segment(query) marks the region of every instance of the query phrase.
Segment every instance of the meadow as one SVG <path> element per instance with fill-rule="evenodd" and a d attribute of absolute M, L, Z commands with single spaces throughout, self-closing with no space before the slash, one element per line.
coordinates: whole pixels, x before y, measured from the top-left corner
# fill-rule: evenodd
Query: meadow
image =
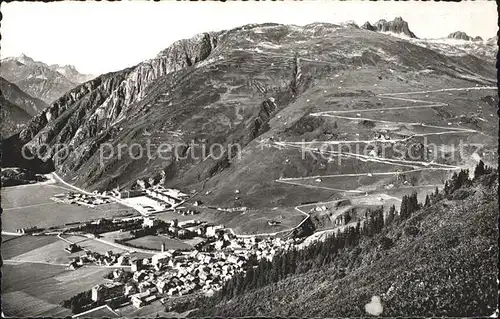
<path fill-rule="evenodd" d="M 149 235 L 129 240 L 124 244 L 129 244 L 135 247 L 139 247 L 147 249 L 156 250 L 160 250 L 162 244 L 165 244 L 165 249 L 192 249 L 192 246 L 185 243 L 179 240 L 169 238 L 165 236 L 159 235 Z"/>
<path fill-rule="evenodd" d="M 154 215 L 160 219 L 166 221 L 177 219 L 181 221 L 196 219 L 216 224 L 223 224 L 226 228 L 230 228 L 238 235 L 249 234 L 272 233 L 292 228 L 301 222 L 306 217 L 292 207 L 279 207 L 233 211 L 220 211 L 216 209 L 207 207 L 196 207 L 185 204 L 189 209 L 193 209 L 201 213 L 194 216 L 183 216 L 179 214 L 171 212 L 166 212 Z M 281 222 L 280 224 L 271 226 L 268 223 L 269 219 Z"/>
<path fill-rule="evenodd" d="M 33 185 L 10 187 L 1 189 L 2 204 L 3 211 L 2 218 L 2 229 L 8 231 L 14 231 L 20 228 L 36 226 L 40 228 L 46 228 L 54 226 L 60 226 L 70 223 L 87 221 L 104 217 L 108 217 L 117 216 L 125 212 L 133 211 L 132 209 L 117 203 L 112 203 L 100 205 L 94 208 L 72 204 L 68 204 L 55 202 L 50 199 L 53 195 L 70 191 L 62 186 L 52 184 L 39 185 L 33 184 Z"/>
<path fill-rule="evenodd" d="M 41 317 L 45 316 L 60 317 L 71 315 L 71 311 L 60 306 L 60 302 L 76 294 L 90 289 L 95 285 L 104 281 L 103 276 L 110 270 L 105 268 L 91 267 L 86 267 L 75 270 L 69 270 L 64 266 L 28 263 L 5 263 L 2 268 L 2 310 L 6 316 L 21 317 Z"/>
<path fill-rule="evenodd" d="M 29 252 L 54 243 L 60 241 L 56 236 L 18 236 L 15 238 L 9 238 L 9 240 L 3 242 L 1 247 L 2 259 L 10 259 L 15 257 Z M 3 240 L 5 235 L 2 235 Z"/>

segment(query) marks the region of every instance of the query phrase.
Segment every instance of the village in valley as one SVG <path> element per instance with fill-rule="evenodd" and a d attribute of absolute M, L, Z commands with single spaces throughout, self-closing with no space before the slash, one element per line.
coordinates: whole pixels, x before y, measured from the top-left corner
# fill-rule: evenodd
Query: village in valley
<path fill-rule="evenodd" d="M 134 0 L 120 9 L 90 1 L 57 1 L 47 4 L 13 1 L 2 5 L 2 55 L 0 63 L 1 217 L 1 318 L 206 318 L 299 317 L 305 318 L 380 317 L 498 317 L 497 280 L 498 159 L 499 99 L 495 68 L 498 50 L 494 1 L 463 5 L 459 15 L 442 2 L 428 3 L 426 8 L 406 2 L 394 9 L 387 1 L 299 1 L 284 9 L 287 1 L 269 2 L 265 12 L 260 6 L 229 6 L 228 11 L 216 10 L 216 0 L 205 4 L 214 8 L 184 8 L 185 2 L 159 1 L 154 6 Z"/>
<path fill-rule="evenodd" d="M 76 318 L 112 305 L 112 309 L 140 308 L 156 303 L 164 304 L 167 299 L 200 294 L 210 296 L 222 289 L 223 285 L 237 273 L 243 273 L 250 267 L 256 266 L 260 260 L 265 259 L 271 261 L 276 254 L 297 246 L 299 240 L 290 236 L 269 236 L 237 235 L 233 230 L 222 225 L 197 219 L 203 204 L 200 200 L 191 201 L 190 196 L 174 189 L 167 189 L 161 186 L 154 186 L 146 189 L 87 193 L 77 189 L 52 196 L 54 202 L 67 205 L 75 205 L 93 209 L 113 202 L 134 209 L 116 217 L 102 218 L 84 222 L 76 222 L 45 228 L 34 226 L 17 229 L 17 234 L 32 237 L 55 236 L 64 242 L 64 251 L 68 255 L 66 268 L 77 272 L 82 268 L 101 267 L 109 270 L 96 285 L 87 291 L 68 297 L 60 304 L 70 309 Z M 82 244 L 90 241 L 105 244 L 97 249 Z M 160 218 L 164 212 L 170 212 L 172 219 Z M 270 219 L 267 224 L 271 226 L 280 224 Z"/>

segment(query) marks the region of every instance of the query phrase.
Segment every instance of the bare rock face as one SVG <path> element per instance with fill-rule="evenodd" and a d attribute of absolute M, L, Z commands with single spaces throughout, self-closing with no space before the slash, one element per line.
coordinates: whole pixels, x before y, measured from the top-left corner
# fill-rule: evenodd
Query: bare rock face
<path fill-rule="evenodd" d="M 364 23 L 361 27 L 363 29 L 365 29 L 371 31 L 379 31 L 376 29 L 378 28 L 374 26 L 369 22 L 368 21 Z"/>
<path fill-rule="evenodd" d="M 486 41 L 487 43 L 488 44 L 492 45 L 496 45 L 498 41 L 498 37 L 497 36 L 493 36 L 495 37 L 490 38 Z"/>
<path fill-rule="evenodd" d="M 29 142 L 30 149 L 36 152 L 41 145 L 67 144 L 72 150 L 87 147 L 83 153 L 93 150 L 92 145 L 97 145 L 93 142 L 89 142 L 115 123 L 122 121 L 134 110 L 129 107 L 142 100 L 146 88 L 155 80 L 169 73 L 183 69 L 206 58 L 216 46 L 216 36 L 206 33 L 192 39 L 178 41 L 152 59 L 144 62 L 133 68 L 118 72 L 100 76 L 75 88 L 54 102 L 50 107 L 33 119 L 27 128 L 18 135 L 22 144 Z"/>
<path fill-rule="evenodd" d="M 362 26 L 362 29 L 366 29 L 371 31 L 386 32 L 392 32 L 398 34 L 403 34 L 411 38 L 417 38 L 415 34 L 410 30 L 407 22 L 400 17 L 396 17 L 393 21 L 387 21 L 384 19 L 379 20 L 373 25 L 367 22 Z"/>
<path fill-rule="evenodd" d="M 11 57 L 2 59 L 0 67 L 0 72 L 5 79 L 15 84 L 25 92 L 34 97 L 42 100 L 47 103 L 51 103 L 77 85 L 77 83 L 72 82 L 63 75 L 42 62 L 36 61 L 24 54 L 18 57 Z"/>

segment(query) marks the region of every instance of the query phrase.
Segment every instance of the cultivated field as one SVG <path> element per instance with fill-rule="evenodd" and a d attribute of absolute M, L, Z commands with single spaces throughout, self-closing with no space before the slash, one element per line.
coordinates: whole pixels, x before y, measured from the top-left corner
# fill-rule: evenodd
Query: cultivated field
<path fill-rule="evenodd" d="M 64 248 L 69 247 L 67 243 L 59 239 L 56 241 L 40 247 L 18 255 L 9 259 L 13 261 L 24 262 L 45 263 L 65 265 L 70 262 L 71 257 L 75 257 L 79 256 L 82 252 L 77 252 L 71 254 L 64 250 Z M 32 238 L 36 238 L 34 235 Z"/>
<path fill-rule="evenodd" d="M 37 185 L 36 184 L 26 186 L 2 188 L 1 192 L 3 213 L 2 216 L 2 229 L 8 231 L 15 231 L 16 229 L 33 226 L 42 227 L 60 226 L 69 223 L 86 221 L 104 217 L 110 217 L 133 211 L 132 209 L 117 203 L 106 204 L 91 208 L 74 204 L 67 204 L 54 202 L 49 198 L 57 194 L 68 192 L 68 189 L 61 186 L 52 184 L 48 185 Z"/>
<path fill-rule="evenodd" d="M 15 238 L 19 237 L 20 236 L 12 235 L 3 234 L 1 235 L 2 241 L 3 244 L 6 241 L 8 241 Z"/>
<path fill-rule="evenodd" d="M 131 237 L 130 233 L 128 231 L 124 232 L 118 230 L 119 231 L 106 232 L 99 235 L 102 236 L 102 238 L 108 241 L 122 240 L 126 239 L 130 239 Z"/>
<path fill-rule="evenodd" d="M 180 221 L 195 219 L 201 220 L 217 224 L 221 224 L 228 228 L 231 228 L 237 234 L 247 235 L 247 234 L 270 233 L 281 231 L 294 227 L 302 221 L 305 216 L 293 208 L 288 208 L 278 207 L 266 209 L 255 209 L 235 211 L 220 211 L 216 209 L 205 207 L 192 207 L 186 204 L 189 208 L 200 212 L 200 214 L 193 216 L 183 216 L 176 213 L 170 212 L 155 214 L 155 217 L 167 221 L 177 219 Z M 268 223 L 269 220 L 279 221 L 281 224 L 270 226 Z"/>
<path fill-rule="evenodd" d="M 72 258 L 82 255 L 84 251 L 79 251 L 71 254 L 64 250 L 70 243 L 60 239 L 56 236 L 23 236 L 7 241 L 2 247 L 2 257 L 6 260 L 20 262 L 45 263 L 59 265 L 67 265 Z M 81 236 L 63 236 L 65 239 L 77 244 L 84 249 L 104 254 L 108 251 L 112 251 L 115 253 L 123 253 L 127 251 L 96 240 Z"/>
<path fill-rule="evenodd" d="M 114 253 L 123 253 L 128 252 L 124 249 L 120 248 L 92 239 L 87 238 L 87 239 L 78 242 L 78 245 L 82 247 L 83 249 L 87 249 L 93 252 L 97 252 L 101 254 L 105 254 L 106 252 L 111 251 Z"/>
<path fill-rule="evenodd" d="M 57 236 L 17 236 L 17 238 L 12 238 L 2 244 L 1 248 L 2 258 L 5 259 L 10 259 L 20 255 L 34 251 L 48 245 L 61 241 Z M 2 239 L 4 236 L 2 234 Z"/>
<path fill-rule="evenodd" d="M 139 317 L 152 318 L 156 318 L 158 315 L 162 317 L 166 317 L 167 313 L 165 311 L 165 306 L 158 301 L 153 302 L 150 304 L 145 306 L 138 309 L 134 305 L 129 305 L 115 310 L 120 316 L 130 318 Z"/>
<path fill-rule="evenodd" d="M 79 318 L 104 318 L 102 317 L 109 318 L 118 318 L 119 316 L 108 307 L 100 307 L 99 309 L 86 313 Z"/>
<path fill-rule="evenodd" d="M 130 244 L 135 246 L 153 250 L 160 250 L 162 244 L 165 244 L 165 249 L 192 249 L 193 247 L 179 240 L 171 238 L 161 235 L 149 235 L 127 241 L 126 244 Z"/>
<path fill-rule="evenodd" d="M 63 266 L 27 263 L 17 263 L 15 264 L 4 264 L 2 268 L 2 310 L 6 316 L 23 317 L 29 316 L 34 317 L 48 316 L 61 317 L 71 315 L 71 311 L 60 306 L 60 302 L 80 292 L 91 289 L 95 285 L 103 281 L 103 276 L 110 270 L 105 268 L 90 267 L 86 267 L 75 270 L 68 270 Z"/>

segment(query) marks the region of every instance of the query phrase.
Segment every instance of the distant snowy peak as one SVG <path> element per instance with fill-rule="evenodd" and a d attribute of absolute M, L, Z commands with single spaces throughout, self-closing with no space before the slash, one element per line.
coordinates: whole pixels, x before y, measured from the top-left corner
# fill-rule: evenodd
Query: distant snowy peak
<path fill-rule="evenodd" d="M 381 32 L 388 32 L 396 34 L 402 34 L 408 37 L 413 38 L 417 38 L 417 36 L 410 30 L 407 22 L 400 17 L 396 17 L 393 21 L 386 21 L 384 18 L 372 24 L 369 22 L 365 22 L 361 28 L 372 31 Z"/>
<path fill-rule="evenodd" d="M 483 40 L 480 36 L 472 37 L 466 34 L 465 32 L 461 31 L 457 31 L 450 34 L 449 34 L 447 38 L 454 39 L 469 41 L 483 41 Z"/>

